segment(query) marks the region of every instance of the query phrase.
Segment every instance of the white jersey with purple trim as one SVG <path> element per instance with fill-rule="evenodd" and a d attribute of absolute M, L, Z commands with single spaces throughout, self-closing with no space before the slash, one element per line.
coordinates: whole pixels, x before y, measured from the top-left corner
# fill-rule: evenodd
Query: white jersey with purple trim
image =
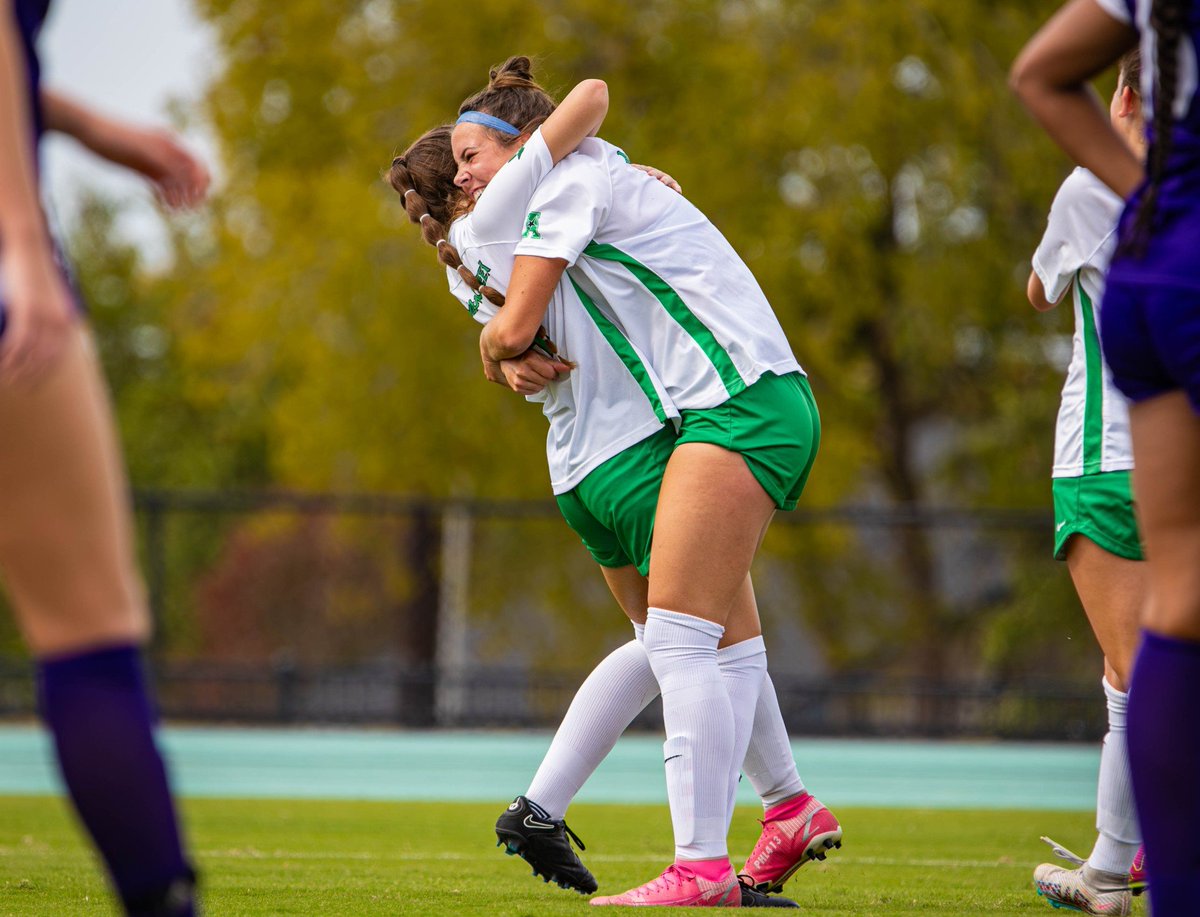
<path fill-rule="evenodd" d="M 590 140 L 552 169 L 530 200 L 516 254 L 565 259 L 568 263 L 567 279 L 594 319 L 618 329 L 647 356 L 678 410 L 717 407 L 767 373 L 803 372 L 773 311 L 753 275 L 718 229 L 686 198 L 628 164 L 626 154 L 602 140 Z"/>
<path fill-rule="evenodd" d="M 1072 356 L 1057 415 L 1053 478 L 1132 469 L 1133 459 L 1126 400 L 1113 384 L 1111 372 L 1102 359 L 1098 327 L 1106 274 L 1116 246 L 1116 227 L 1124 202 L 1088 170 L 1077 167 L 1061 186 L 1053 202 L 1044 235 L 1032 258 L 1033 269 L 1042 283 L 1047 300 L 1056 304 L 1069 287 L 1072 291 L 1075 325 Z"/>
<path fill-rule="evenodd" d="M 549 424 L 546 449 L 553 493 L 569 492 L 599 465 L 658 431 L 679 414 L 642 354 L 615 329 L 595 322 L 570 286 L 558 284 L 543 322 L 561 356 L 578 364 L 564 380 L 550 384 L 530 401 L 540 402 Z M 490 182 L 471 213 L 451 224 L 448 238 L 476 278 L 504 293 L 511 278 L 515 247 L 525 227 L 526 202 L 554 164 L 539 129 Z M 498 309 L 470 288 L 455 271 L 448 271 L 449 288 L 476 320 L 485 325 Z"/>

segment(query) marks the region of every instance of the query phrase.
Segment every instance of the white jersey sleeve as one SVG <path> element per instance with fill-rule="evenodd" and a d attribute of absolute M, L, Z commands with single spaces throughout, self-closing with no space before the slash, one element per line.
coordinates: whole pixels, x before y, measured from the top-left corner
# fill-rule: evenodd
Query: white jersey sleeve
<path fill-rule="evenodd" d="M 1133 25 L 1133 11 L 1131 8 L 1134 0 L 1094 0 L 1101 9 L 1119 22 L 1128 25 Z"/>
<path fill-rule="evenodd" d="M 470 230 L 476 239 L 491 241 L 510 238 L 521 231 L 527 203 L 537 187 L 554 165 L 551 154 L 539 128 L 508 162 L 499 170 L 486 187 L 469 217 Z"/>
<path fill-rule="evenodd" d="M 582 252 L 595 237 L 597 230 L 604 222 L 611 208 L 613 192 L 609 171 L 598 157 L 576 153 L 566 156 L 538 187 L 529 200 L 521 235 L 514 254 L 563 259 L 573 265 Z"/>
<path fill-rule="evenodd" d="M 450 293 L 466 308 L 470 316 L 481 324 L 487 324 L 495 315 L 498 308 L 472 289 L 457 271 L 447 267 L 446 275 Z M 449 241 L 461 254 L 467 239 L 467 216 L 454 221 L 448 232 Z"/>
<path fill-rule="evenodd" d="M 1033 269 L 1041 281 L 1048 301 L 1056 304 L 1071 284 L 1079 270 L 1092 262 L 1098 252 L 1106 246 L 1116 229 L 1114 213 L 1119 213 L 1120 200 L 1086 169 L 1076 168 L 1062 184 L 1053 202 L 1044 234 L 1032 258 Z"/>

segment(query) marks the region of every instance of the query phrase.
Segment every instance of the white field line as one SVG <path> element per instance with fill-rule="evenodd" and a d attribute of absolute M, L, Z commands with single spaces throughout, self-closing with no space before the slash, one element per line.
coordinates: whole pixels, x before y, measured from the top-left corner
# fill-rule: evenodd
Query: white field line
<path fill-rule="evenodd" d="M 297 852 L 279 850 L 265 851 L 249 848 L 199 851 L 199 859 L 330 860 L 421 862 L 446 862 L 475 861 L 487 853 L 472 854 L 446 851 L 424 854 L 412 852 L 402 852 L 387 854 L 348 851 L 343 853 Z M 1023 865 L 1007 860 L 976 860 L 867 857 L 836 853 L 826 863 L 832 865 L 859 865 L 925 868 L 1004 868 Z M 669 855 L 640 854 L 636 855 L 604 854 L 589 855 L 585 856 L 588 862 L 621 863 L 656 863 L 669 859 Z"/>
<path fill-rule="evenodd" d="M 401 852 L 384 854 L 361 851 L 329 852 L 271 850 L 267 851 L 254 848 L 240 848 L 198 851 L 199 860 L 334 861 L 342 860 L 390 862 L 458 862 L 475 861 L 488 853 L 464 853 L 445 851 L 430 853 Z M 868 857 L 836 853 L 826 862 L 830 865 L 856 865 L 924 868 L 1005 868 L 1022 865 L 1008 860 L 971 860 Z M 669 855 L 640 854 L 636 855 L 599 854 L 586 856 L 587 862 L 619 863 L 658 863 L 667 861 Z M 47 845 L 16 847 L 0 847 L 0 858 L 36 854 L 57 856 L 60 852 Z"/>

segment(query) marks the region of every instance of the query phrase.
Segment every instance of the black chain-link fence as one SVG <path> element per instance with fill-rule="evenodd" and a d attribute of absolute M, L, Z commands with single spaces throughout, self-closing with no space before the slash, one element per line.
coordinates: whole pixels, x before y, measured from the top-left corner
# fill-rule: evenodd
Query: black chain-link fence
<path fill-rule="evenodd" d="M 633 636 L 598 572 L 551 502 L 498 502 L 325 495 L 153 492 L 136 494 L 147 587 L 157 626 L 152 661 L 163 714 L 174 719 L 263 723 L 382 723 L 414 727 L 550 727 L 558 722 L 579 682 L 604 653 Z M 1105 730 L 1099 656 L 1063 567 L 1050 559 L 1050 519 L 1044 512 L 861 507 L 781 513 L 768 536 L 753 571 L 772 674 L 790 730 L 797 734 L 853 736 L 985 736 L 1046 739 L 1092 739 Z M 35 708 L 30 666 L 15 650 L 0 657 L 0 715 L 27 715 Z M 657 701 L 634 723 L 640 728 L 661 726 Z"/>

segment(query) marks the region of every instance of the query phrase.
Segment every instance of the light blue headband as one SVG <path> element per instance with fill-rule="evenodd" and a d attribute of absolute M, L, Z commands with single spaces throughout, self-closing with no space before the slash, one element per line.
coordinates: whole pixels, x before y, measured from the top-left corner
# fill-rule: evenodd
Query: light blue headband
<path fill-rule="evenodd" d="M 467 123 L 472 123 L 495 129 L 512 136 L 519 136 L 521 131 L 506 121 L 476 110 L 472 110 L 462 113 L 457 120 L 456 124 Z"/>

